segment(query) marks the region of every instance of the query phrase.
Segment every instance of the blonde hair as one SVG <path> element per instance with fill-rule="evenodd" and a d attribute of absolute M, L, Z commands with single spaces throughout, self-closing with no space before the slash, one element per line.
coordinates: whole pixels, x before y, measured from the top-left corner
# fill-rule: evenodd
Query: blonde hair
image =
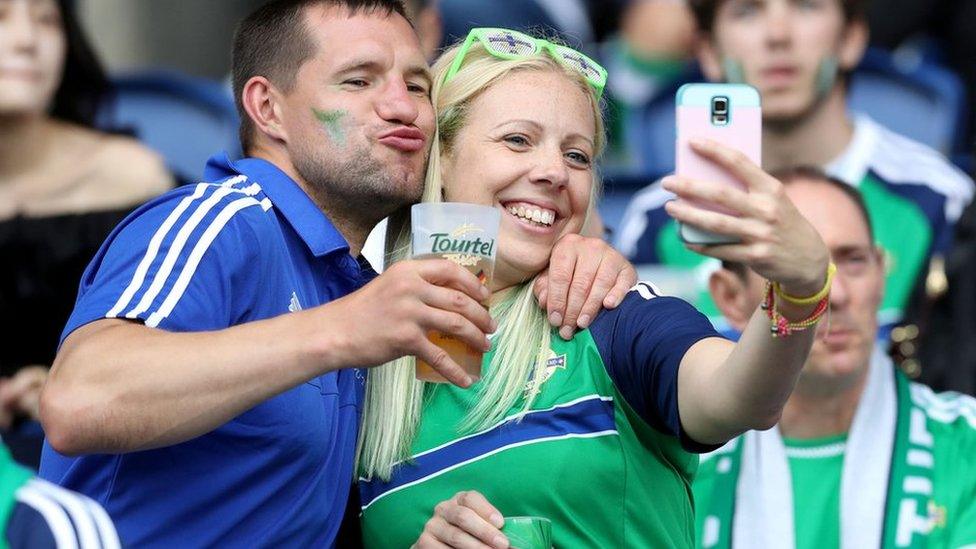
<path fill-rule="evenodd" d="M 542 379 L 552 332 L 543 310 L 537 305 L 532 292 L 533 278 L 500 294 L 492 304 L 491 315 L 498 320 L 500 328 L 494 339 L 496 347 L 492 360 L 483 373 L 483 379 L 470 390 L 480 391 L 478 402 L 458 427 L 463 433 L 483 430 L 501 421 L 516 404 L 521 404 L 521 415 L 530 409 L 540 388 L 533 384 L 527 387 L 528 379 Z M 492 56 L 476 41 L 467 52 L 461 69 L 445 85 L 444 76 L 460 49 L 457 45 L 446 51 L 433 66 L 432 100 L 437 113 L 437 128 L 431 150 L 423 197 L 423 202 L 441 202 L 443 187 L 441 168 L 441 154 L 451 154 L 458 135 L 465 126 L 471 103 L 494 84 L 511 73 L 529 71 L 548 71 L 563 74 L 579 85 L 590 100 L 596 125 L 594 159 L 601 154 L 605 145 L 605 133 L 600 106 L 592 88 L 580 73 L 564 66 L 544 52 L 532 57 L 505 60 Z M 362 425 L 357 452 L 358 467 L 364 477 L 388 480 L 395 466 L 408 458 L 419 425 L 427 384 L 415 378 L 415 357 L 404 357 L 371 370 L 368 377 Z M 386 266 L 410 256 L 410 208 L 404 208 L 391 216 L 387 228 Z M 587 217 L 593 209 L 599 193 L 599 180 L 595 171 Z"/>

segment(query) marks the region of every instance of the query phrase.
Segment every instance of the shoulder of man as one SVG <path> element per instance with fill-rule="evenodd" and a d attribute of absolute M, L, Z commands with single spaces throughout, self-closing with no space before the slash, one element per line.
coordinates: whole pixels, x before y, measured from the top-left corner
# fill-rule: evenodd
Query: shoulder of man
<path fill-rule="evenodd" d="M 154 328 L 176 310 L 177 316 L 208 321 L 198 329 L 211 329 L 224 325 L 240 311 L 220 298 L 219 283 L 234 281 L 256 287 L 263 271 L 261 261 L 279 249 L 275 216 L 268 213 L 272 206 L 259 185 L 241 175 L 217 182 L 188 185 L 173 190 L 145 204 L 128 216 L 114 229 L 84 272 L 75 308 L 62 335 L 62 339 L 79 326 L 100 318 L 138 318 Z M 193 293 L 198 299 L 182 300 L 185 292 Z M 258 295 L 251 288 L 240 295 Z M 187 302 L 196 306 L 187 310 Z"/>
<path fill-rule="evenodd" d="M 664 209 L 664 204 L 673 199 L 675 195 L 661 186 L 660 181 L 656 181 L 634 194 L 627 206 L 615 235 L 614 246 L 630 259 L 642 263 L 653 262 L 655 258 L 651 257 L 651 250 L 640 249 L 640 242 L 649 238 L 656 240 L 658 234 L 671 218 Z"/>
<path fill-rule="evenodd" d="M 5 528 L 5 540 L 11 549 L 26 548 L 37 549 L 49 547 L 77 547 L 81 549 L 107 549 L 121 547 L 119 537 L 111 520 L 103 508 L 94 501 L 82 495 L 65 489 L 35 477 L 21 487 L 15 494 L 16 501 Z"/>
<path fill-rule="evenodd" d="M 957 218 L 966 204 L 972 201 L 974 194 L 974 184 L 971 178 L 948 160 L 945 156 L 929 146 L 893 131 L 866 117 L 860 117 L 857 123 L 867 125 L 876 135 L 875 145 L 868 161 L 868 168 L 887 183 L 891 185 L 907 184 L 912 185 L 923 185 L 935 192 L 946 197 L 949 216 L 953 220 Z"/>
<path fill-rule="evenodd" d="M 961 450 L 970 450 L 970 455 L 976 455 L 976 398 L 956 392 L 947 392 L 937 393 L 926 385 L 912 381 L 909 385 L 912 402 L 925 413 L 935 446 L 956 446 Z"/>
<path fill-rule="evenodd" d="M 273 225 L 273 217 L 266 212 L 272 208 L 272 204 L 259 185 L 242 175 L 217 182 L 203 182 L 180 186 L 147 202 L 135 210 L 120 223 L 108 237 L 102 251 L 111 246 L 124 246 L 130 250 L 147 249 L 151 250 L 164 246 L 191 253 L 200 246 L 214 241 L 228 226 L 238 228 L 241 240 L 264 233 Z"/>

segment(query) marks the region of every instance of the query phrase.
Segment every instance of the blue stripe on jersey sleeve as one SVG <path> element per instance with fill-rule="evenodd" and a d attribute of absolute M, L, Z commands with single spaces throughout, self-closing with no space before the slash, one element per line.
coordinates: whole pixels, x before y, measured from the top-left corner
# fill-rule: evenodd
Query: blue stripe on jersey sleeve
<path fill-rule="evenodd" d="M 8 546 L 12 549 L 24 548 L 41 549 L 57 547 L 51 527 L 40 512 L 30 506 L 17 502 L 14 507 L 9 517 L 6 527 L 5 535 Z"/>
<path fill-rule="evenodd" d="M 253 241 L 256 232 L 248 224 L 265 222 L 258 186 L 249 189 L 245 180 L 239 186 L 200 183 L 177 189 L 141 207 L 123 221 L 109 236 L 83 275 L 75 308 L 62 335 L 62 340 L 80 326 L 102 318 L 123 318 L 138 319 L 149 325 L 178 331 L 216 329 L 231 325 L 239 307 L 234 307 L 226 297 L 230 292 L 228 282 L 257 278 L 264 243 Z M 256 284 L 251 290 L 240 288 L 234 292 L 237 297 L 251 295 L 258 289 Z"/>
<path fill-rule="evenodd" d="M 626 402 L 651 427 L 668 434 L 680 437 L 685 450 L 696 452 L 712 451 L 715 447 L 698 444 L 684 434 L 679 417 L 677 391 L 678 368 L 682 359 L 689 348 L 700 340 L 711 337 L 720 337 L 705 316 L 688 303 L 678 298 L 661 296 L 652 285 L 641 283 L 630 292 L 616 309 L 602 311 L 589 328 L 609 375 Z"/>

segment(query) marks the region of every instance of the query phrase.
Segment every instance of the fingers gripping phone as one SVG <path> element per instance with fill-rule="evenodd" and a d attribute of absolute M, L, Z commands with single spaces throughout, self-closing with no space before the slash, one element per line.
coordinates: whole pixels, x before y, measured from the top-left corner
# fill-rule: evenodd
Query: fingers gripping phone
<path fill-rule="evenodd" d="M 676 162 L 676 175 L 685 178 L 719 182 L 744 189 L 744 184 L 723 168 L 693 151 L 688 142 L 693 139 L 709 139 L 740 151 L 756 164 L 761 166 L 761 106 L 759 94 L 755 88 L 742 84 L 713 84 L 695 83 L 681 86 L 676 95 L 676 121 L 677 125 Z M 684 242 L 692 244 L 721 244 L 738 242 L 734 237 L 714 233 L 689 225 L 679 223 L 679 234 Z M 710 210 L 730 214 L 734 213 L 712 204 L 694 202 L 695 206 Z"/>

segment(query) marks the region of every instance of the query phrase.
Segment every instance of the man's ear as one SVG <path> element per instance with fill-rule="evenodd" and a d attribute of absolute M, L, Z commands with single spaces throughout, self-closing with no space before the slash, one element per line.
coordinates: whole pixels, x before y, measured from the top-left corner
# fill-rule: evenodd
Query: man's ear
<path fill-rule="evenodd" d="M 710 275 L 708 284 L 710 295 L 723 315 L 732 327 L 741 332 L 748 323 L 754 312 L 754 308 L 750 303 L 750 297 L 746 285 L 738 275 L 727 269 L 722 268 L 715 271 Z"/>
<path fill-rule="evenodd" d="M 860 62 L 864 55 L 869 41 L 869 32 L 867 22 L 862 19 L 855 19 L 845 25 L 844 32 L 841 38 L 840 48 L 837 56 L 841 70 L 846 72 L 853 71 Z"/>
<path fill-rule="evenodd" d="M 697 56 L 702 72 L 709 81 L 716 82 L 721 82 L 725 80 L 722 67 L 721 56 L 715 46 L 713 38 L 709 33 L 704 32 L 700 32 L 697 38 L 696 45 Z"/>
<path fill-rule="evenodd" d="M 266 77 L 254 76 L 247 81 L 242 90 L 242 104 L 244 109 L 254 125 L 256 133 L 261 133 L 276 141 L 287 141 L 288 137 L 283 124 L 281 108 L 281 95 Z"/>

